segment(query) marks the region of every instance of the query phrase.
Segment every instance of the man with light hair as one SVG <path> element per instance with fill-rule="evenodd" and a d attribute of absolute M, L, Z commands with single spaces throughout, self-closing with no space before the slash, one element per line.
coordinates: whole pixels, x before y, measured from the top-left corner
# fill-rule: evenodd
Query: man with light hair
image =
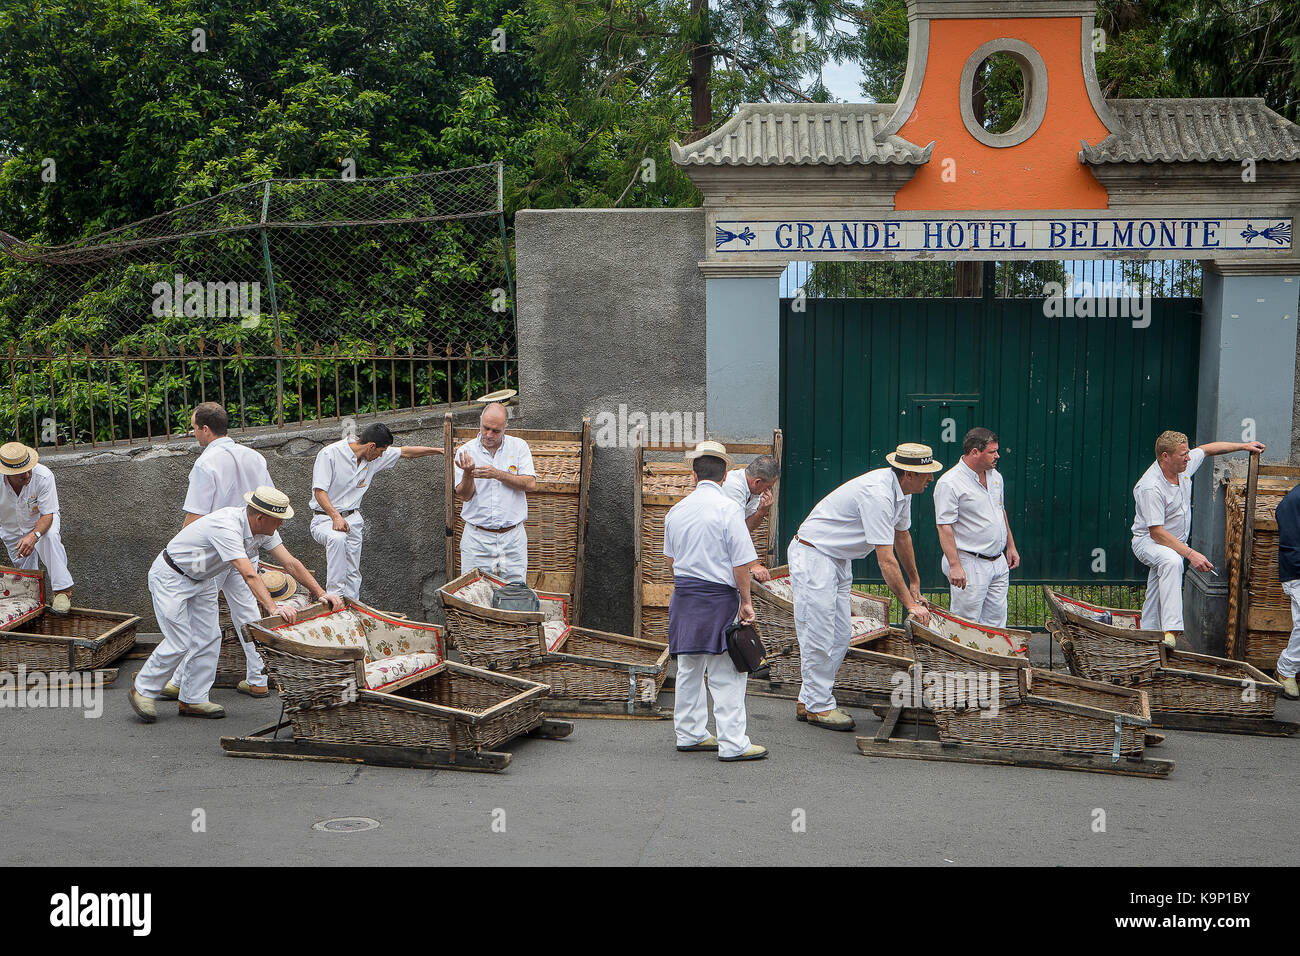
<path fill-rule="evenodd" d="M 953 614 L 987 626 L 1001 628 L 1006 626 L 1010 571 L 1021 564 L 1005 510 L 1003 478 L 996 468 L 1000 455 L 998 436 L 986 427 L 972 428 L 964 438 L 962 459 L 936 481 L 934 495 L 936 524 L 943 553 L 941 568 L 950 581 L 950 609 Z"/>
<path fill-rule="evenodd" d="M 360 568 L 365 522 L 360 511 L 362 499 L 379 473 L 395 466 L 399 460 L 444 453 L 443 448 L 427 446 L 395 446 L 392 431 L 382 423 L 371 423 L 354 437 L 346 437 L 323 448 L 316 456 L 313 472 L 313 517 L 310 527 L 311 537 L 326 548 L 327 586 L 330 591 L 359 601 L 362 580 Z"/>
<path fill-rule="evenodd" d="M 923 492 L 943 465 L 933 460 L 930 446 L 905 442 L 885 456 L 889 466 L 873 470 L 843 484 L 819 502 L 801 525 L 788 551 L 796 633 L 801 655 L 802 681 L 796 712 L 796 719 L 831 730 L 850 731 L 856 725 L 851 717 L 837 708 L 832 686 L 849 647 L 852 632 L 851 615 L 852 561 L 874 552 L 885 581 L 906 612 L 922 624 L 929 624 L 929 613 L 921 599 L 920 580 L 910 533 L 910 496 Z"/>
<path fill-rule="evenodd" d="M 1156 460 L 1134 486 L 1135 511 L 1131 547 L 1134 554 L 1149 570 L 1145 599 L 1141 614 L 1141 629 L 1163 631 L 1165 644 L 1173 648 L 1184 629 L 1182 583 L 1184 558 L 1196 571 L 1207 572 L 1215 570 L 1210 560 L 1187 545 L 1191 525 L 1192 487 L 1191 478 L 1207 457 L 1243 451 L 1259 453 L 1266 447 L 1260 442 L 1211 442 L 1189 450 L 1188 437 L 1181 432 L 1165 431 L 1157 439 L 1155 445 Z"/>
<path fill-rule="evenodd" d="M 61 519 L 56 485 L 53 473 L 47 466 L 40 464 L 37 451 L 19 442 L 9 442 L 0 447 L 0 475 L 4 476 L 0 488 L 0 531 L 13 566 L 21 570 L 35 571 L 43 565 L 48 573 L 53 594 L 49 609 L 55 614 L 66 615 L 71 608 L 70 591 L 74 582 L 68 568 L 66 551 L 61 540 Z"/>
<path fill-rule="evenodd" d="M 724 493 L 742 508 L 747 529 L 752 533 L 768 516 L 774 503 L 774 489 L 780 477 L 780 466 L 773 455 L 760 455 L 744 468 L 729 471 L 722 485 Z M 752 573 L 757 580 L 765 582 L 771 578 L 767 570 L 761 563 L 753 566 Z M 775 534 L 775 529 L 769 529 L 769 535 Z"/>
<path fill-rule="evenodd" d="M 464 524 L 460 545 L 460 568 L 462 572 L 477 569 L 494 574 L 508 581 L 526 582 L 528 560 L 526 531 L 524 525 L 528 513 L 527 494 L 536 490 L 536 474 L 530 449 L 525 440 L 506 434 L 507 413 L 504 405 L 495 402 L 487 405 L 481 414 L 479 434 L 460 449 L 455 458 L 453 481 L 456 495 L 462 500 L 461 514 Z"/>
<path fill-rule="evenodd" d="M 243 496 L 245 505 L 218 509 L 182 527 L 154 560 L 147 577 L 154 610 L 163 638 L 138 673 L 129 691 L 130 706 L 146 724 L 157 720 L 156 703 L 173 672 L 184 659 L 187 669 L 180 691 L 179 715 L 206 718 L 224 718 L 225 708 L 207 699 L 215 679 L 220 647 L 217 594 L 228 568 L 234 568 L 268 616 L 277 615 L 287 623 L 294 623 L 297 611 L 290 605 L 274 601 L 252 562 L 264 550 L 315 598 L 338 610 L 344 605 L 340 597 L 325 590 L 283 544 L 277 529 L 294 514 L 287 495 L 271 486 L 262 486 Z"/>

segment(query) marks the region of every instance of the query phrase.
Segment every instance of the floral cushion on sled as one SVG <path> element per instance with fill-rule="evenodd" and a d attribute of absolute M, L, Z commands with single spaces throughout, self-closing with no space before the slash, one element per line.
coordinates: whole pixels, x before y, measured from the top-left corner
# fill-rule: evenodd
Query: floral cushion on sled
<path fill-rule="evenodd" d="M 417 672 L 431 668 L 439 664 L 441 659 L 435 654 L 427 653 L 412 653 L 381 659 L 365 665 L 365 676 L 367 687 L 376 690 Z"/>
<path fill-rule="evenodd" d="M 6 629 L 19 624 L 38 615 L 43 608 L 42 577 L 40 571 L 25 572 L 14 569 L 0 572 L 0 629 Z"/>

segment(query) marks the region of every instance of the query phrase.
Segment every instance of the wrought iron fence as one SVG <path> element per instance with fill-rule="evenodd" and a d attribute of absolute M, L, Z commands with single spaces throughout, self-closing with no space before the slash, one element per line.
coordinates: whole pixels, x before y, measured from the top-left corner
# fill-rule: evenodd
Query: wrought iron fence
<path fill-rule="evenodd" d="M 1004 261 L 976 264 L 984 266 L 981 277 L 996 298 L 1043 298 L 1045 282 L 1060 282 L 1066 295 L 1095 296 L 1097 287 L 1113 288 L 1124 282 L 1138 286 L 1146 284 L 1155 298 L 1200 297 L 1202 269 L 1198 260 L 1045 260 L 1041 261 Z M 951 298 L 975 293 L 971 289 L 961 290 L 957 261 L 848 261 L 820 262 L 792 261 L 780 281 L 781 297 L 792 298 L 801 290 L 811 298 Z"/>
<path fill-rule="evenodd" d="M 192 403 L 218 399 L 229 406 L 235 426 L 278 425 L 461 401 L 514 383 L 516 363 L 513 289 L 502 204 L 500 163 L 478 167 L 384 179 L 265 181 L 63 246 L 37 246 L 0 234 L 0 353 L 8 363 L 8 383 L 0 392 L 0 432 L 37 445 L 114 443 L 184 431 Z"/>

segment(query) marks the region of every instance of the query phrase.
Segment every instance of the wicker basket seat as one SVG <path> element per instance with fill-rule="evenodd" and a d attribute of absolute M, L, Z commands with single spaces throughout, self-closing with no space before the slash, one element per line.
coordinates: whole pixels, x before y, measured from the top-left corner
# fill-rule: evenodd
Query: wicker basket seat
<path fill-rule="evenodd" d="M 613 710 L 632 712 L 654 709 L 666 675 L 668 651 L 663 645 L 626 636 L 570 625 L 568 615 L 571 606 L 567 595 L 539 591 L 540 612 L 509 611 L 491 608 L 491 593 L 506 582 L 482 571 L 473 570 L 445 584 L 439 591 L 451 642 L 468 664 L 506 672 L 551 685 L 550 700 L 568 702 L 554 705 L 554 710 L 573 705 L 609 705 Z"/>
<path fill-rule="evenodd" d="M 1028 659 L 1028 648 L 1029 632 L 1013 629 L 987 626 L 953 614 L 947 610 L 929 602 L 925 602 L 931 617 L 930 630 L 958 643 L 965 647 L 998 655 Z"/>
<path fill-rule="evenodd" d="M 1073 599 L 1043 586 L 1051 616 L 1047 629 L 1061 646 L 1071 672 L 1083 678 L 1145 689 L 1150 695 L 1152 713 L 1263 719 L 1272 720 L 1281 685 L 1247 662 L 1168 648 L 1163 642 L 1163 631 L 1142 630 L 1140 612 L 1104 607 Z"/>
<path fill-rule="evenodd" d="M 1141 758 L 1151 717 L 1147 695 L 1143 690 L 1090 681 L 1031 666 L 1025 657 L 978 651 L 910 618 L 906 626 L 918 668 L 913 674 L 913 686 L 923 694 L 921 704 L 933 712 L 941 742 L 1007 749 L 1052 751 Z"/>
<path fill-rule="evenodd" d="M 55 615 L 45 603 L 42 572 L 0 567 L 0 669 L 15 670 L 22 667 L 28 672 L 59 672 L 100 670 L 122 657 L 134 644 L 139 617 L 124 613 L 74 607 L 65 615 Z"/>
<path fill-rule="evenodd" d="M 540 702 L 547 692 L 546 686 L 511 675 L 497 674 L 444 660 L 441 629 L 435 625 L 407 621 L 350 600 L 337 612 L 319 604 L 309 607 L 301 620 L 289 625 L 276 616 L 250 625 L 248 630 L 266 661 L 268 675 L 280 691 L 296 739 L 327 744 L 355 744 L 456 750 L 460 748 L 490 749 L 543 723 Z"/>

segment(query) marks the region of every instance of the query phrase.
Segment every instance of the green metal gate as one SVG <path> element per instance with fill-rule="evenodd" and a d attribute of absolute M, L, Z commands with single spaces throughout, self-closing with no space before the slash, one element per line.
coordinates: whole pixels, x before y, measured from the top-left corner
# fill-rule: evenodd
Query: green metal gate
<path fill-rule="evenodd" d="M 1153 299 L 1150 326 L 1134 329 L 1131 318 L 1057 318 L 1044 316 L 1042 299 L 803 299 L 797 312 L 789 299 L 782 299 L 781 422 L 785 442 L 781 516 L 781 552 L 814 504 L 848 478 L 886 464 L 884 455 L 902 441 L 925 441 L 947 469 L 958 461 L 965 431 L 979 424 L 999 433 L 1008 514 L 1023 564 L 1012 576 L 1012 584 L 1082 585 L 1140 583 L 1147 577 L 1129 549 L 1133 485 L 1153 459 L 1153 440 L 1166 428 L 1195 435 L 1200 316 L 1198 299 Z M 930 487 L 912 502 L 913 539 L 924 590 L 945 590 Z M 882 581 L 874 558 L 856 563 L 855 580 L 871 583 Z"/>

